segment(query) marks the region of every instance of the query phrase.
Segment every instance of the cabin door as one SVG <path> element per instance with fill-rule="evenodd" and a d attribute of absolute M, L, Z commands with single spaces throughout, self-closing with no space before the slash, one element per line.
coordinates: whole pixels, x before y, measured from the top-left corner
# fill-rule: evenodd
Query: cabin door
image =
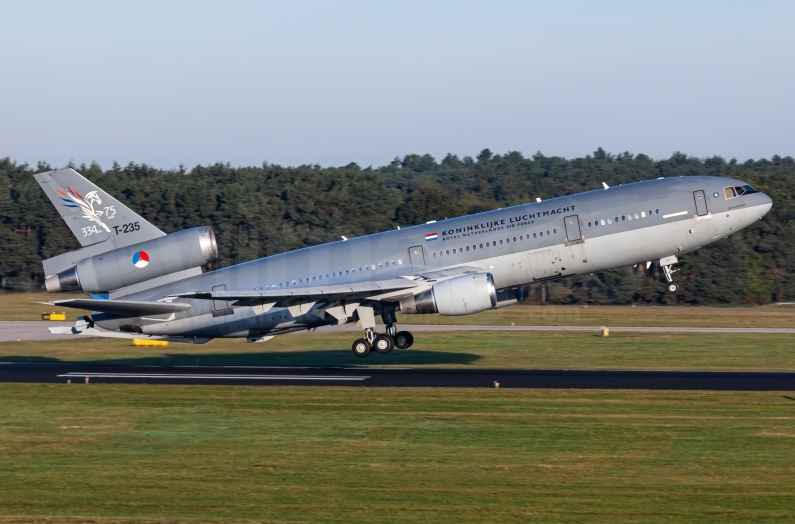
<path fill-rule="evenodd" d="M 705 193 L 702 189 L 694 192 L 694 199 L 695 199 L 697 215 L 699 216 L 703 216 L 708 214 L 707 201 L 706 203 Z"/>
<path fill-rule="evenodd" d="M 424 251 L 423 246 L 417 246 L 409 247 L 409 257 L 410 263 L 413 269 L 421 270 L 425 270 Z"/>
<path fill-rule="evenodd" d="M 565 227 L 567 238 L 569 242 L 576 242 L 581 240 L 582 238 L 578 216 L 579 215 L 572 215 L 564 218 Z"/>

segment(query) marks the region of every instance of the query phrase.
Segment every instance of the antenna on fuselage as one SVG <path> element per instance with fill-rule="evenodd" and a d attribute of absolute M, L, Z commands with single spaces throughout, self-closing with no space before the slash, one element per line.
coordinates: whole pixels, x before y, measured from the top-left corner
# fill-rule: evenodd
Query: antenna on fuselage
<path fill-rule="evenodd" d="M 536 200 L 537 204 L 539 202 L 541 202 L 541 198 L 538 198 L 537 196 Z"/>
<path fill-rule="evenodd" d="M 609 189 L 609 186 L 604 182 L 602 182 L 602 184 L 605 190 Z"/>

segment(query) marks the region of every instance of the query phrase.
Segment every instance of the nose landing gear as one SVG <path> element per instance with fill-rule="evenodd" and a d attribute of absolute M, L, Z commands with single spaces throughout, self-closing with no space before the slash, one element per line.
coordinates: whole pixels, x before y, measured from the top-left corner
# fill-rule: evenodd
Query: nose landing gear
<path fill-rule="evenodd" d="M 680 270 L 676 269 L 671 269 L 672 264 L 679 262 L 676 256 L 670 256 L 664 258 L 660 260 L 660 264 L 662 268 L 667 281 L 667 291 L 670 293 L 677 293 L 680 288 L 679 284 L 673 280 L 672 274 Z"/>

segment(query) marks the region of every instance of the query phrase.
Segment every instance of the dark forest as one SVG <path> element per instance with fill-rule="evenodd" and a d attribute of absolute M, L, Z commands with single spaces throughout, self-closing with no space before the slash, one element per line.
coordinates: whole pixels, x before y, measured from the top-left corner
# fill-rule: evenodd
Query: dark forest
<path fill-rule="evenodd" d="M 354 163 L 341 167 L 263 165 L 254 167 L 233 167 L 223 164 L 167 171 L 142 164 L 114 165 L 106 171 L 96 164 L 71 166 L 167 233 L 201 225 L 212 225 L 219 241 L 220 261 L 215 268 L 317 244 L 426 222 L 544 199 L 600 188 L 603 181 L 611 186 L 660 177 L 706 175 L 740 178 L 771 196 L 775 207 L 762 221 L 714 245 L 682 257 L 677 280 L 683 286 L 679 295 L 666 294 L 660 268 L 630 267 L 533 286 L 529 300 L 565 304 L 649 304 L 752 305 L 795 300 L 795 161 L 791 157 L 739 162 L 718 157 L 700 159 L 677 153 L 662 161 L 628 153 L 612 155 L 600 149 L 585 158 L 567 159 L 536 154 L 528 158 L 517 152 L 495 155 L 486 148 L 475 158 L 448 155 L 439 162 L 430 155 L 408 155 L 381 168 L 362 168 Z M 31 175 L 52 168 L 44 163 L 34 167 L 0 158 L 0 177 L 6 189 L 0 193 L 0 274 L 4 290 L 38 290 L 44 281 L 40 260 L 80 247 Z"/>

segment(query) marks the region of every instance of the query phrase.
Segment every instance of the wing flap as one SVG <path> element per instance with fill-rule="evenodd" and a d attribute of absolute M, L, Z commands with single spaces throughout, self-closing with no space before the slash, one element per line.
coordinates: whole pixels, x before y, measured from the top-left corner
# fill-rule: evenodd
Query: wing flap
<path fill-rule="evenodd" d="M 267 303 L 275 303 L 293 299 L 317 299 L 334 300 L 356 296 L 377 295 L 393 291 L 398 291 L 418 287 L 418 283 L 408 279 L 399 278 L 387 280 L 325 286 L 315 286 L 300 288 L 267 290 L 194 292 L 169 295 L 169 298 L 177 298 L 236 301 L 235 305 L 249 306 Z"/>

